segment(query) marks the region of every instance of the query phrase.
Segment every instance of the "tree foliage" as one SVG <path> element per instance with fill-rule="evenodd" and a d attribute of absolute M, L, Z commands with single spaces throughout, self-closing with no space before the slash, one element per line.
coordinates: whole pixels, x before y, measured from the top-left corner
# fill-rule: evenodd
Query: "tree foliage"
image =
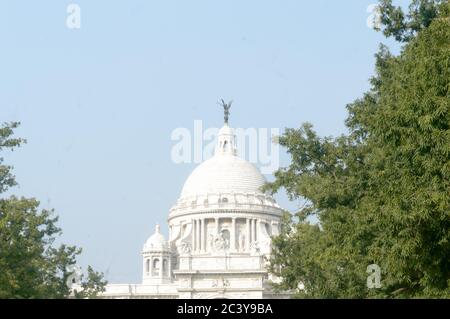
<path fill-rule="evenodd" d="M 35 199 L 11 197 L 0 197 L 0 298 L 65 298 L 70 296 L 73 292 L 67 284 L 67 280 L 71 274 L 69 266 L 76 264 L 76 257 L 81 253 L 81 249 L 73 246 L 61 245 L 55 248 L 54 241 L 62 232 L 56 225 L 58 219 L 51 210 L 39 210 L 39 202 Z M 76 297 L 91 298 L 96 296 L 98 292 L 103 291 L 106 283 L 101 273 L 94 272 L 89 266 L 87 279 L 81 281 L 82 290 L 74 295 Z M 18 123 L 7 123 L 0 127 L 0 151 L 19 147 L 25 140 L 12 137 L 14 129 L 18 127 Z M 0 194 L 16 184 L 11 165 L 3 165 L 3 158 L 0 158 Z"/>
<path fill-rule="evenodd" d="M 403 42 L 407 42 L 414 38 L 420 31 L 428 27 L 435 18 L 439 16 L 441 10 L 446 10 L 445 6 L 448 0 L 413 0 L 410 5 L 407 13 L 404 12 L 401 7 L 393 5 L 392 0 L 380 0 L 380 6 L 381 22 L 383 26 L 383 34 L 388 37 L 392 36 L 398 41 Z"/>
<path fill-rule="evenodd" d="M 304 198 L 308 203 L 293 216 L 288 215 L 284 220 L 281 235 L 275 238 L 270 270 L 282 278 L 279 289 L 296 289 L 300 281 L 306 287 L 298 293 L 300 297 L 320 298 L 369 298 L 450 297 L 450 26 L 447 3 L 437 5 L 439 15 L 431 21 L 425 20 L 413 37 L 409 27 L 397 34 L 412 35 L 399 56 L 394 56 L 382 45 L 376 57 L 376 74 L 371 81 L 372 89 L 347 107 L 349 113 L 346 123 L 349 133 L 336 138 L 318 136 L 307 122 L 298 129 L 287 129 L 279 141 L 291 156 L 291 164 L 275 173 L 275 181 L 266 185 L 267 189 L 277 193 L 283 187 L 291 199 Z M 367 268 L 371 263 L 381 266 L 382 288 L 370 289 L 366 286 Z M 316 215 L 320 224 L 314 225 L 306 222 L 306 217 Z M 388 34 L 394 34 L 392 23 L 387 25 Z M 430 1 L 420 1 L 423 6 Z"/>

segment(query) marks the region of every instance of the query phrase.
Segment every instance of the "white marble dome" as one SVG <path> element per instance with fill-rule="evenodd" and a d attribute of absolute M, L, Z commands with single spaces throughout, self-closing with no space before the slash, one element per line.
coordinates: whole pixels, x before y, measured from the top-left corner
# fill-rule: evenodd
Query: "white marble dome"
<path fill-rule="evenodd" d="M 163 251 L 168 249 L 168 243 L 167 241 L 161 233 L 160 230 L 160 226 L 156 224 L 155 233 L 148 238 L 144 245 L 144 251 Z"/>
<path fill-rule="evenodd" d="M 265 178 L 254 165 L 232 154 L 216 154 L 216 155 L 202 163 L 193 171 L 184 184 L 181 194 L 181 198 L 210 194 L 236 193 L 253 194 L 262 194 L 260 189 L 265 183 Z"/>
<path fill-rule="evenodd" d="M 214 156 L 196 167 L 187 179 L 176 203 L 170 210 L 169 219 L 194 213 L 205 212 L 240 210 L 247 212 L 254 212 L 267 214 L 280 215 L 281 208 L 269 194 L 263 192 L 261 188 L 266 183 L 266 179 L 255 165 L 237 156 L 235 131 L 226 124 L 219 131 Z"/>

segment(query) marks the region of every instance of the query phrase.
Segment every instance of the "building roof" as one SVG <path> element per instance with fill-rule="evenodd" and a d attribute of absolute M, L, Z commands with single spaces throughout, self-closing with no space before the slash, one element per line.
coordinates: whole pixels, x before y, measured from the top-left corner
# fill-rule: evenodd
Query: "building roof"
<path fill-rule="evenodd" d="M 266 181 L 264 177 L 254 165 L 241 158 L 236 155 L 236 147 L 234 131 L 226 124 L 220 129 L 216 148 L 214 156 L 196 167 L 186 181 L 183 187 L 180 198 L 184 198 L 209 194 L 235 193 L 252 194 L 262 194 L 260 188 L 264 185 Z"/>
<path fill-rule="evenodd" d="M 156 225 L 155 229 L 155 233 L 148 238 L 144 245 L 144 251 L 166 251 L 168 248 L 168 243 L 160 231 L 160 226 Z"/>

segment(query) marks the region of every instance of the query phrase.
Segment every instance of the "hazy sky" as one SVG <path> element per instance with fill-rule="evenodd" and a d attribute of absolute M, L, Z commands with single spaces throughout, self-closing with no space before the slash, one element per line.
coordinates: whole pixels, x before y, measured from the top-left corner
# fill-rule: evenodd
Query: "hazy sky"
<path fill-rule="evenodd" d="M 205 127 L 221 127 L 223 115 L 217 103 L 218 98 L 234 99 L 230 121 L 233 127 L 282 128 L 297 127 L 303 122 L 310 121 L 321 135 L 337 135 L 345 132 L 346 104 L 361 96 L 369 87 L 368 80 L 373 73 L 375 53 L 380 42 L 392 44 L 366 25 L 368 5 L 376 0 L 252 1 L 209 0 L 171 1 L 129 0 L 125 1 L 2 1 L 0 5 L 0 122 L 18 121 L 22 123 L 16 134 L 27 139 L 28 143 L 13 153 L 4 154 L 7 163 L 13 164 L 20 187 L 13 189 L 11 193 L 38 198 L 44 208 L 54 208 L 59 216 L 65 242 L 83 247 L 81 266 L 89 264 L 104 272 L 110 282 L 139 282 L 141 277 L 141 250 L 145 239 L 153 233 L 155 223 L 159 222 L 167 235 L 167 213 L 179 196 L 183 183 L 196 164 L 175 164 L 171 159 L 171 150 L 175 142 L 170 137 L 173 130 L 182 127 L 193 130 L 194 120 L 202 120 Z M 81 29 L 67 29 L 67 6 L 73 2 L 81 7 Z M 279 203 L 292 211 L 296 206 L 280 194 Z M 282 164 L 287 164 L 288 157 L 282 154 Z"/>

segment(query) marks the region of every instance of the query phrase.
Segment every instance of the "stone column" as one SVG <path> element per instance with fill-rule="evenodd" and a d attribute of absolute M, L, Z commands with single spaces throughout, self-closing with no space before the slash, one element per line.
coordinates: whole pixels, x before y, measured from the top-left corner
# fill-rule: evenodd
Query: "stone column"
<path fill-rule="evenodd" d="M 191 242 L 192 240 L 191 247 L 191 252 L 194 252 L 195 248 L 195 221 L 196 220 L 192 219 L 191 224 Z"/>
<path fill-rule="evenodd" d="M 167 273 L 169 278 L 171 278 L 172 262 L 170 255 L 168 257 L 168 271 Z"/>
<path fill-rule="evenodd" d="M 197 229 L 197 222 L 194 218 L 193 223 L 193 234 L 194 242 L 193 251 L 195 252 L 197 248 L 197 234 L 196 236 Z"/>
<path fill-rule="evenodd" d="M 202 246 L 202 227 L 203 229 L 202 221 L 200 218 L 198 221 L 198 251 L 201 252 L 203 247 Z"/>
<path fill-rule="evenodd" d="M 246 236 L 246 249 L 248 252 L 250 248 L 251 236 L 251 230 L 250 219 L 247 218 L 246 221 L 246 227 L 247 231 Z"/>
<path fill-rule="evenodd" d="M 203 252 L 204 250 L 204 219 L 200 219 L 200 235 L 199 233 L 200 241 L 200 251 Z"/>
<path fill-rule="evenodd" d="M 203 227 L 203 232 L 204 236 L 203 241 L 203 246 L 205 250 L 205 252 L 209 249 L 207 248 L 208 244 L 208 230 L 206 220 L 205 218 L 203 221 L 204 222 Z"/>
<path fill-rule="evenodd" d="M 255 227 L 255 219 L 251 219 L 251 241 L 252 243 L 255 242 L 256 238 Z"/>
<path fill-rule="evenodd" d="M 196 240 L 197 244 L 196 242 L 197 252 L 200 252 L 201 247 L 200 246 L 200 221 L 198 218 L 196 224 L 197 225 Z"/>
<path fill-rule="evenodd" d="M 202 253 L 205 248 L 205 247 L 203 243 L 203 242 L 205 238 L 205 234 L 203 233 L 203 229 L 205 225 L 205 221 L 204 219 L 200 219 L 200 251 L 202 251 Z"/>
<path fill-rule="evenodd" d="M 253 238 L 253 219 L 250 219 L 250 244 L 252 243 L 254 239 Z"/>
<path fill-rule="evenodd" d="M 234 217 L 233 216 L 232 220 L 230 236 L 230 250 L 233 252 L 237 251 L 236 250 L 236 218 Z"/>
<path fill-rule="evenodd" d="M 149 276 L 152 277 L 153 277 L 154 272 L 153 267 L 153 256 L 151 256 L 150 259 L 149 272 Z"/>
<path fill-rule="evenodd" d="M 146 271 L 147 257 L 146 259 L 143 255 L 143 269 L 142 276 L 145 277 L 146 275 Z"/>
<path fill-rule="evenodd" d="M 219 232 L 219 218 L 215 218 L 215 222 L 216 234 L 220 233 Z"/>
<path fill-rule="evenodd" d="M 259 240 L 260 238 L 260 232 L 259 234 L 260 230 L 261 221 L 262 220 L 258 219 L 256 221 L 256 240 Z"/>
<path fill-rule="evenodd" d="M 143 258 L 143 277 L 149 276 L 147 274 L 146 264 L 147 265 L 148 258 L 144 257 Z"/>
<path fill-rule="evenodd" d="M 164 269 L 164 255 L 161 255 L 160 258 L 160 268 L 159 272 L 160 271 L 159 275 L 160 279 L 163 279 Z"/>

